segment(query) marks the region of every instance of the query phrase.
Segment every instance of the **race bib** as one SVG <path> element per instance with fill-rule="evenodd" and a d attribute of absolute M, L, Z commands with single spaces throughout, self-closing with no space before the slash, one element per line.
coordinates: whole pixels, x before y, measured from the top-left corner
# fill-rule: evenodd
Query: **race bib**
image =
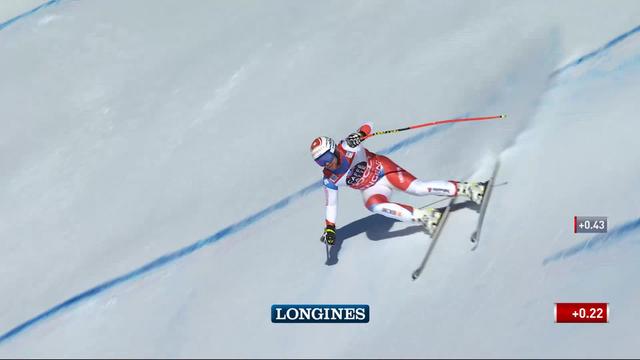
<path fill-rule="evenodd" d="M 381 163 L 374 158 L 370 158 L 369 160 L 360 162 L 351 168 L 347 174 L 346 183 L 349 187 L 360 190 L 368 188 L 374 185 L 380 178 L 383 168 Z"/>

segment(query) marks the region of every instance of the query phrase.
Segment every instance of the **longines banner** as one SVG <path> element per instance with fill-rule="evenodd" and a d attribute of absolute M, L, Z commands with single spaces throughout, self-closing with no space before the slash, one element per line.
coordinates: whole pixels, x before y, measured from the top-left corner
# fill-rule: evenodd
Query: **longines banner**
<path fill-rule="evenodd" d="M 355 304 L 293 304 L 274 304 L 271 308 L 271 321 L 274 323 L 369 323 L 369 305 Z"/>

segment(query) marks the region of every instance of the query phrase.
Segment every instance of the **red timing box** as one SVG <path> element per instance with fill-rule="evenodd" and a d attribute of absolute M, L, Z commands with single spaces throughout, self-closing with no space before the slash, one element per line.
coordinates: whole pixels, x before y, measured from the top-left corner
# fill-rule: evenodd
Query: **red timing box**
<path fill-rule="evenodd" d="M 555 303 L 554 313 L 556 323 L 609 323 L 609 307 L 608 303 Z"/>

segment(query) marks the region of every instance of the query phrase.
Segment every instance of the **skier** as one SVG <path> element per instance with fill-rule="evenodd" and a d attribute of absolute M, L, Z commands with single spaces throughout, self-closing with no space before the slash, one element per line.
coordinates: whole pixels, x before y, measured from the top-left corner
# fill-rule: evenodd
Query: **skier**
<path fill-rule="evenodd" d="M 442 215 L 442 210 L 434 208 L 417 208 L 405 204 L 390 202 L 389 198 L 393 190 L 396 189 L 413 195 L 422 196 L 429 194 L 443 196 L 465 196 L 477 204 L 481 203 L 485 188 L 483 183 L 455 181 L 424 181 L 420 180 L 385 156 L 374 153 L 361 146 L 362 139 L 372 132 L 371 123 L 366 123 L 338 144 L 329 137 L 321 136 L 314 139 L 310 148 L 312 156 L 316 163 L 323 167 L 323 180 L 326 203 L 325 228 L 321 241 L 333 246 L 336 236 L 335 226 L 337 214 L 338 186 L 347 186 L 361 191 L 366 208 L 375 213 L 404 222 L 417 222 L 423 224 L 431 235 L 434 232 Z"/>

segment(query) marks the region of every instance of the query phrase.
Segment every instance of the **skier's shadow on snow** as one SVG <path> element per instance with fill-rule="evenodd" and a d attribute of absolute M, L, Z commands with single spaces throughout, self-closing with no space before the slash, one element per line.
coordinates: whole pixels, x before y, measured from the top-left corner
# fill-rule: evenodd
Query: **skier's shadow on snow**
<path fill-rule="evenodd" d="M 330 266 L 338 263 L 338 256 L 343 242 L 351 238 L 360 234 L 365 233 L 368 239 L 373 241 L 377 241 L 410 235 L 415 233 L 424 232 L 424 228 L 420 225 L 414 225 L 398 230 L 390 231 L 393 224 L 399 221 L 377 214 L 373 214 L 350 223 L 336 230 L 336 239 L 334 244 L 331 248 L 325 264 Z M 468 201 L 452 205 L 450 213 L 465 208 L 471 209 L 475 211 L 479 211 L 479 206 L 471 201 Z"/>

